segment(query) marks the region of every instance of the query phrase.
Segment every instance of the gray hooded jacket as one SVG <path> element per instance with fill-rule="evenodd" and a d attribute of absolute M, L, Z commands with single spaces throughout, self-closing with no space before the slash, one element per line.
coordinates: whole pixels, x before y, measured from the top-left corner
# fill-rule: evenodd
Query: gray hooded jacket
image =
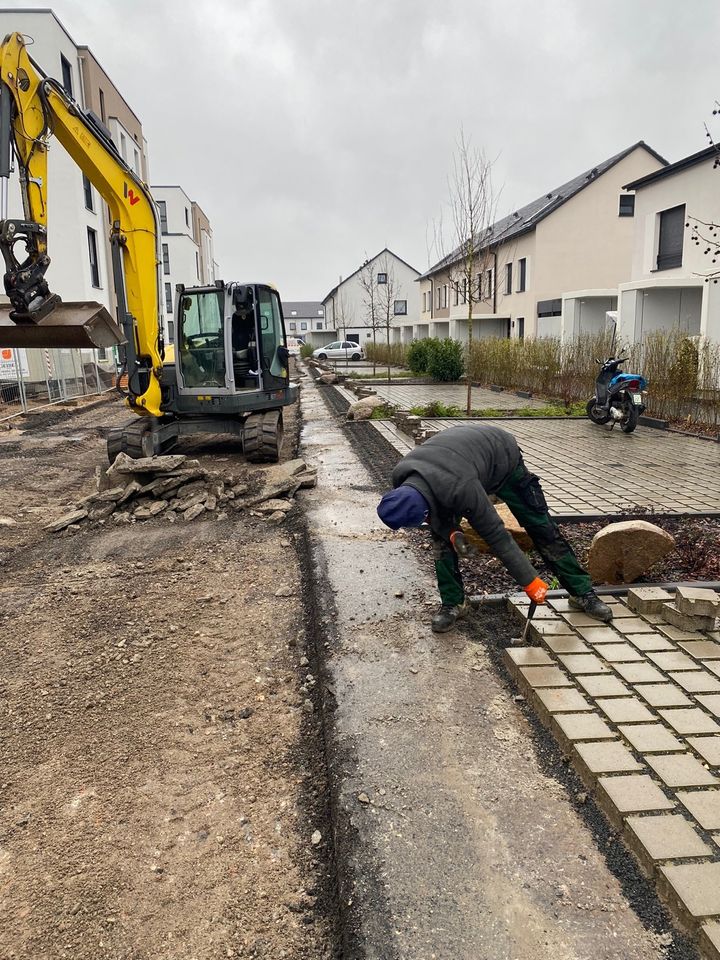
<path fill-rule="evenodd" d="M 410 452 L 392 471 L 393 487 L 405 484 L 415 488 L 424 496 L 430 507 L 430 526 L 435 537 L 447 542 L 452 531 L 457 528 L 462 517 L 466 518 L 520 585 L 526 586 L 539 575 L 505 528 L 488 496 L 497 492 L 521 462 L 523 456 L 513 435 L 495 426 L 480 424 L 466 424 L 443 430 Z"/>

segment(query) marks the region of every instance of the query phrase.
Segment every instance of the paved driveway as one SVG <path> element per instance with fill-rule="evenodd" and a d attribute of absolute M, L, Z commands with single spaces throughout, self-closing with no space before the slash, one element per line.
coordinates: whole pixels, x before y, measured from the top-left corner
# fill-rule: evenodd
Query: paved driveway
<path fill-rule="evenodd" d="M 458 384 L 424 384 L 416 385 L 388 384 L 374 384 L 372 388 L 379 396 L 402 409 L 409 409 L 415 406 L 424 406 L 433 402 L 465 408 L 467 393 L 466 386 Z M 545 406 L 544 402 L 536 399 L 525 399 L 510 393 L 495 392 L 480 388 L 472 388 L 472 402 L 474 410 L 511 410 L 527 407 L 541 408 Z"/>
<path fill-rule="evenodd" d="M 551 511 L 560 516 L 615 514 L 630 506 L 650 508 L 667 513 L 697 513 L 720 512 L 720 444 L 677 434 L 641 427 L 632 435 L 624 435 L 617 428 L 611 432 L 584 419 L 513 419 L 477 422 L 493 422 L 512 432 L 518 440 L 529 468 L 540 476 Z M 402 434 L 396 435 L 379 421 L 374 425 L 405 455 L 413 443 Z M 423 420 L 423 427 L 445 429 L 456 425 L 461 421 L 449 419 Z"/>

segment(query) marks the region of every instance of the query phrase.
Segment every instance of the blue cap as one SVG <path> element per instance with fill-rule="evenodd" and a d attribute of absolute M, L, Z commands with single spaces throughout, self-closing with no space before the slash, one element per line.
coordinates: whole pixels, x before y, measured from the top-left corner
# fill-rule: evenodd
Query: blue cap
<path fill-rule="evenodd" d="M 396 530 L 402 527 L 419 527 L 425 520 L 429 507 L 427 502 L 420 492 L 410 486 L 402 485 L 385 494 L 378 505 L 377 512 L 381 521 L 391 529 Z"/>

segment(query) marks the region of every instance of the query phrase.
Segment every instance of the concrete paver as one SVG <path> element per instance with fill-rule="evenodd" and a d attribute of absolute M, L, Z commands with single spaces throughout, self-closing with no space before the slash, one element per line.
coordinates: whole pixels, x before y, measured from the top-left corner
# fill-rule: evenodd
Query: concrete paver
<path fill-rule="evenodd" d="M 614 823 L 621 824 L 624 816 L 633 813 L 653 812 L 673 809 L 675 804 L 649 775 L 640 774 L 617 776 L 603 776 L 598 779 L 599 794 L 598 798 L 602 803 L 603 797 L 607 801 L 604 805 L 605 811 Z"/>
<path fill-rule="evenodd" d="M 692 693 L 705 693 L 710 694 L 720 690 L 720 679 L 702 670 L 696 671 L 688 671 L 677 673 L 669 673 L 670 678 L 677 683 L 685 690 Z"/>
<path fill-rule="evenodd" d="M 642 723 L 651 722 L 654 718 L 652 713 L 635 696 L 611 699 L 598 699 L 597 704 L 604 713 L 615 723 Z"/>
<path fill-rule="evenodd" d="M 720 695 L 708 694 L 710 695 L 700 695 L 696 697 L 697 701 L 708 710 L 716 717 L 720 717 Z"/>
<path fill-rule="evenodd" d="M 720 830 L 720 790 L 699 790 L 697 791 L 678 791 L 677 797 L 704 830 Z"/>
<path fill-rule="evenodd" d="M 572 653 L 579 654 L 592 652 L 588 646 L 575 636 L 569 635 L 565 636 L 549 636 L 545 638 L 545 642 L 548 648 L 555 653 Z"/>
<path fill-rule="evenodd" d="M 674 652 L 647 652 L 647 658 L 664 670 L 668 671 L 673 670 L 677 671 L 684 670 L 700 670 L 701 666 L 698 662 L 685 654 L 680 652 L 672 651 Z"/>
<path fill-rule="evenodd" d="M 688 737 L 687 742 L 702 758 L 703 760 L 711 766 L 720 766 L 720 735 L 711 735 L 709 736 Z"/>
<path fill-rule="evenodd" d="M 662 867 L 661 872 L 676 893 L 682 904 L 693 917 L 710 917 L 720 914 L 720 863 L 698 863 L 694 864 L 671 865 Z"/>
<path fill-rule="evenodd" d="M 692 706 L 692 701 L 679 688 L 670 683 L 661 683 L 659 684 L 642 684 L 637 687 L 637 693 L 651 705 L 655 707 L 686 706 Z"/>
<path fill-rule="evenodd" d="M 641 764 L 636 761 L 628 748 L 623 743 L 611 741 L 613 742 L 587 743 L 577 743 L 575 747 L 576 752 L 591 773 L 621 773 L 639 771 L 643 769 Z"/>
<path fill-rule="evenodd" d="M 572 681 L 556 666 L 546 667 L 539 666 L 535 667 L 520 667 L 520 673 L 532 688 L 556 688 L 564 686 L 572 686 Z"/>
<path fill-rule="evenodd" d="M 698 641 L 681 641 L 678 645 L 689 654 L 693 657 L 703 661 L 707 659 L 714 660 L 720 659 L 720 644 L 709 640 L 700 640 Z"/>
<path fill-rule="evenodd" d="M 683 734 L 720 733 L 720 726 L 700 708 L 679 708 L 677 709 L 660 709 L 659 713 L 678 733 Z"/>
<path fill-rule="evenodd" d="M 616 697 L 627 696 L 632 692 L 619 679 L 611 675 L 576 675 L 577 682 L 588 694 L 594 697 Z"/>
<path fill-rule="evenodd" d="M 674 649 L 673 643 L 666 637 L 658 633 L 648 633 L 644 634 L 634 634 L 625 638 L 636 647 L 639 651 L 661 651 Z"/>
<path fill-rule="evenodd" d="M 558 658 L 565 668 L 572 674 L 578 675 L 585 674 L 600 674 L 609 673 L 609 668 L 595 655 L 590 653 L 588 654 L 560 654 Z"/>
<path fill-rule="evenodd" d="M 628 643 L 618 643 L 612 644 L 608 643 L 603 646 L 602 655 L 608 662 L 613 663 L 634 662 L 641 661 L 644 659 L 641 653 L 635 648 Z"/>
<path fill-rule="evenodd" d="M 647 758 L 647 762 L 668 787 L 693 787 L 707 786 L 717 783 L 717 779 L 693 756 L 688 754 L 660 756 L 652 756 Z"/>
<path fill-rule="evenodd" d="M 657 861 L 713 855 L 713 851 L 701 838 L 691 824 L 681 814 L 663 814 L 665 815 L 631 816 L 626 819 L 627 827 L 633 849 L 645 855 L 652 867 Z M 638 851 L 633 843 L 633 839 L 642 850 Z"/>
<path fill-rule="evenodd" d="M 563 735 L 570 741 L 615 739 L 616 735 L 604 720 L 598 715 L 594 713 L 586 714 L 560 714 L 554 717 L 553 721 L 558 727 Z"/>
<path fill-rule="evenodd" d="M 653 666 L 645 661 L 641 663 L 619 663 L 613 664 L 614 669 L 627 681 L 636 684 L 662 682 L 665 678 L 663 674 Z"/>
<path fill-rule="evenodd" d="M 683 743 L 668 730 L 663 724 L 653 722 L 641 724 L 620 725 L 619 729 L 624 738 L 640 753 L 661 753 L 677 751 L 682 751 L 686 748 Z"/>

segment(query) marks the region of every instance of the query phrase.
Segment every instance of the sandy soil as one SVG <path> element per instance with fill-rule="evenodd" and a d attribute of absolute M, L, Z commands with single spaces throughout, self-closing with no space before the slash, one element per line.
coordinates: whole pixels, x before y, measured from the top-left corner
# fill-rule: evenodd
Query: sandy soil
<path fill-rule="evenodd" d="M 26 432 L 0 431 L 0 516 L 16 521 L 0 528 L 0 862 L 0 955 L 4 958 L 131 958 L 135 960 L 209 960 L 222 957 L 329 958 L 336 955 L 332 873 L 321 737 L 304 643 L 299 516 L 278 528 L 244 514 L 172 525 L 161 519 L 120 527 L 111 522 L 58 537 L 41 529 L 69 503 L 92 490 L 95 466 L 105 464 L 103 433 L 128 418 L 119 402 L 94 409 L 15 425 Z M 193 455 L 251 474 L 232 443 L 192 444 Z M 293 409 L 286 421 L 286 455 L 291 454 L 297 432 Z M 293 589 L 290 597 L 275 596 L 285 584 Z"/>

